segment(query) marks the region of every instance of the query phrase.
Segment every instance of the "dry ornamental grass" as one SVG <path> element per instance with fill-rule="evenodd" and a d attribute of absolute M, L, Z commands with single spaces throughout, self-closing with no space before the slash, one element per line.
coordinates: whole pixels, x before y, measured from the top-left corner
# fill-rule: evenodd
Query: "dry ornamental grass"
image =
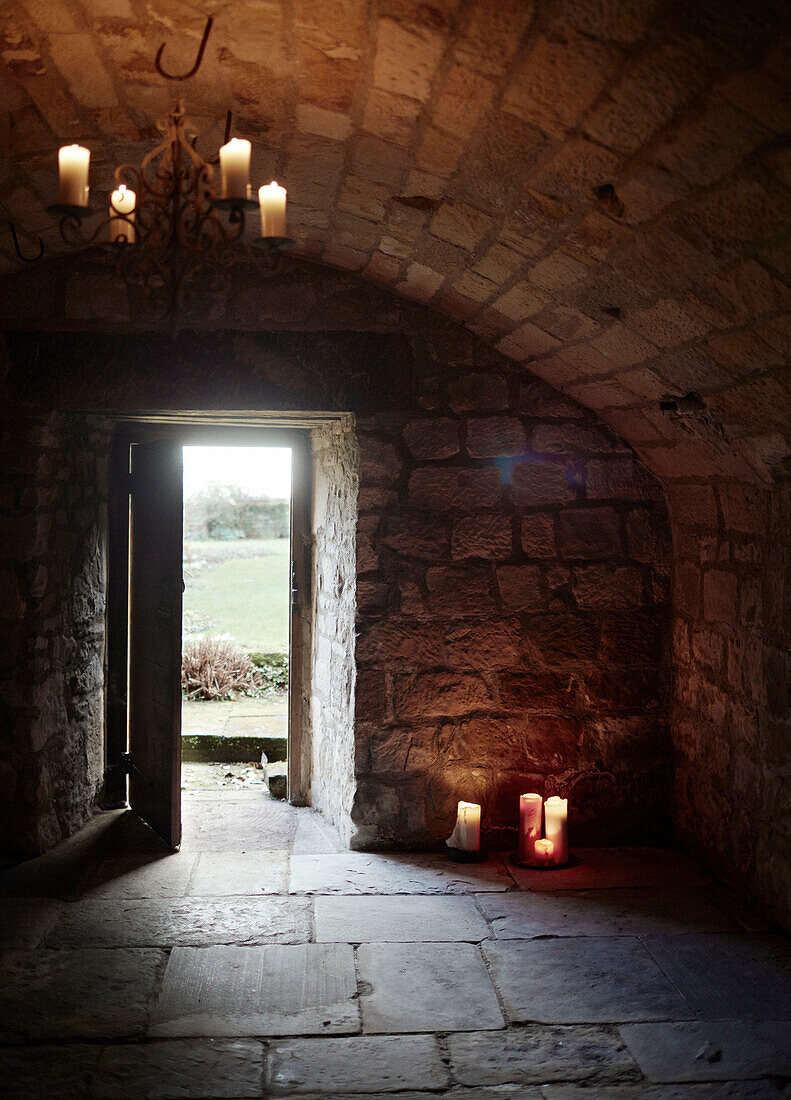
<path fill-rule="evenodd" d="M 209 700 L 231 699 L 235 693 L 244 692 L 254 687 L 255 683 L 254 667 L 250 657 L 228 637 L 202 637 L 188 642 L 184 645 L 182 660 L 182 689 L 187 698 L 201 698 Z"/>

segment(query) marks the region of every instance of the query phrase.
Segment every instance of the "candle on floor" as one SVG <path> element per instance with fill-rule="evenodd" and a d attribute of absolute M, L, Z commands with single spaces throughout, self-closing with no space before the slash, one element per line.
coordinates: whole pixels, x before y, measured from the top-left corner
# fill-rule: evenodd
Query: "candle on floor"
<path fill-rule="evenodd" d="M 534 859 L 538 864 L 545 865 L 553 863 L 554 845 L 552 841 L 548 839 L 538 839 L 534 845 Z"/>
<path fill-rule="evenodd" d="M 227 144 L 221 147 L 219 152 L 221 175 L 222 197 L 227 198 L 245 200 L 249 197 L 249 178 L 251 151 L 251 144 L 247 139 L 232 138 Z"/>
<path fill-rule="evenodd" d="M 258 191 L 261 221 L 261 234 L 263 238 L 271 237 L 282 238 L 286 237 L 286 204 L 287 194 L 286 189 L 273 182 L 269 185 L 262 186 Z"/>
<path fill-rule="evenodd" d="M 61 205 L 85 207 L 88 205 L 89 187 L 88 183 L 90 154 L 89 150 L 76 144 L 59 148 L 59 201 Z"/>
<path fill-rule="evenodd" d="M 122 184 L 112 192 L 110 207 L 110 222 L 109 226 L 110 240 L 114 242 L 122 241 L 130 244 L 135 242 L 135 227 L 128 223 L 133 220 L 136 201 L 136 193 Z M 126 217 L 117 217 L 113 215 L 123 215 Z"/>
<path fill-rule="evenodd" d="M 556 864 L 565 864 L 568 860 L 567 817 L 568 800 L 557 796 L 552 796 L 546 800 L 544 806 L 546 839 L 553 841 L 554 849 L 552 862 Z"/>
<path fill-rule="evenodd" d="M 540 794 L 534 793 L 520 794 L 519 809 L 519 859 L 526 862 L 533 861 L 535 844 L 541 837 L 543 799 Z"/>
<path fill-rule="evenodd" d="M 481 809 L 480 805 L 459 800 L 457 810 L 457 820 L 453 832 L 446 842 L 449 847 L 469 852 L 478 852 L 480 848 L 480 829 Z"/>

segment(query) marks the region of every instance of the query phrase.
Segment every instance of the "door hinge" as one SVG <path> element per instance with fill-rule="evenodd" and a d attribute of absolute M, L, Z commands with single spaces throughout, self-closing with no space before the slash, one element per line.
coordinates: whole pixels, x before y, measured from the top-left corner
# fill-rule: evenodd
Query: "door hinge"
<path fill-rule="evenodd" d="M 145 783 L 151 786 L 151 780 L 145 774 L 140 771 L 134 763 L 130 752 L 122 752 L 118 767 L 124 775 L 130 776 L 134 775 Z"/>
<path fill-rule="evenodd" d="M 291 610 L 294 612 L 298 611 L 299 607 L 299 588 L 296 579 L 296 575 L 294 567 L 292 563 L 291 578 Z"/>

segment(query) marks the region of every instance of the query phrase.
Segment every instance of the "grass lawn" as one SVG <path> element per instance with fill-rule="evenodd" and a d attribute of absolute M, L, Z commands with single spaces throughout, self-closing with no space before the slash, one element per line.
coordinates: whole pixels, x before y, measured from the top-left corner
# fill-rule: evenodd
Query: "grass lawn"
<path fill-rule="evenodd" d="M 289 539 L 262 539 L 231 542 L 191 542 L 186 544 L 184 572 L 186 587 L 183 600 L 185 615 L 185 634 L 230 634 L 243 649 L 286 654 L 288 647 L 289 582 Z"/>

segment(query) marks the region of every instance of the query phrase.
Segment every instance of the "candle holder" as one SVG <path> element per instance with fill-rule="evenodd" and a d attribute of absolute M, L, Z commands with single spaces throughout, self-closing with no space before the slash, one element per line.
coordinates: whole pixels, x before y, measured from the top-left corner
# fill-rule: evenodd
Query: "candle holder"
<path fill-rule="evenodd" d="M 520 857 L 517 851 L 510 855 L 510 862 L 515 865 L 524 868 L 532 870 L 554 870 L 566 868 L 575 865 L 580 861 L 570 854 L 564 862 L 560 863 L 553 863 L 542 861 L 535 861 L 525 860 Z"/>
<path fill-rule="evenodd" d="M 221 197 L 214 200 L 212 204 L 214 208 L 224 211 L 251 211 L 259 209 L 259 201 L 247 198 Z"/>
<path fill-rule="evenodd" d="M 452 862 L 461 863 L 478 863 L 485 862 L 488 858 L 488 854 L 486 850 L 481 849 L 473 851 L 447 846 L 447 851 L 448 857 Z"/>
<path fill-rule="evenodd" d="M 46 207 L 47 212 L 52 216 L 60 221 L 67 219 L 74 219 L 79 223 L 85 218 L 97 212 L 92 207 L 58 203 Z"/>
<path fill-rule="evenodd" d="M 263 252 L 288 251 L 296 247 L 296 240 L 288 237 L 259 237 L 249 242 L 250 246 L 255 249 Z"/>

